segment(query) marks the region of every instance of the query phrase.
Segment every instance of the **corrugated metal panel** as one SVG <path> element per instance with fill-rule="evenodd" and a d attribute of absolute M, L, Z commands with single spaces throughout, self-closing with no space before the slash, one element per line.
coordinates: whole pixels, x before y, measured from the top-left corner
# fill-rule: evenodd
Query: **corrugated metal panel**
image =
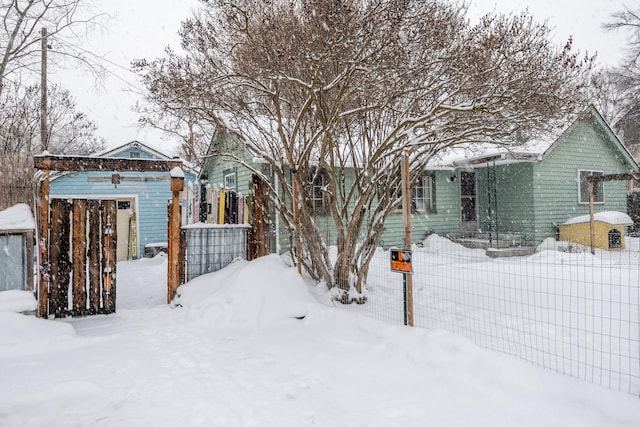
<path fill-rule="evenodd" d="M 186 228 L 186 258 L 187 262 L 186 273 L 186 281 L 190 280 L 201 275 L 222 269 L 237 259 L 246 259 L 247 232 L 248 227 L 234 225 L 233 226 L 199 227 L 190 226 Z"/>
<path fill-rule="evenodd" d="M 24 237 L 23 235 L 6 235 L 0 235 L 0 291 L 11 290 L 27 290 L 26 271 Z"/>

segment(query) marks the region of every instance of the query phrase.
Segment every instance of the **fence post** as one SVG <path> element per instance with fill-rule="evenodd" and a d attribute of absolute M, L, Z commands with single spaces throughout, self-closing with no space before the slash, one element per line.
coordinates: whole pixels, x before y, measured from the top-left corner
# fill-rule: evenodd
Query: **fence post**
<path fill-rule="evenodd" d="M 38 293 L 38 316 L 42 318 L 47 318 L 49 313 L 49 288 L 50 278 L 49 249 L 48 245 L 49 237 L 49 193 L 50 189 L 49 176 L 49 169 L 42 169 L 43 176 L 39 185 L 39 189 L 37 201 L 38 221 L 38 233 L 39 241 L 37 242 L 39 255 L 40 264 L 38 267 L 39 274 Z"/>
<path fill-rule="evenodd" d="M 401 166 L 402 184 L 402 206 L 405 234 L 405 245 L 404 249 L 411 250 L 411 197 L 410 180 L 409 157 L 408 150 L 404 150 Z M 412 278 L 411 274 L 403 273 L 403 277 L 405 297 L 405 325 L 414 326 L 413 305 L 413 301 Z"/>
<path fill-rule="evenodd" d="M 179 269 L 180 247 L 180 210 L 179 193 L 184 189 L 184 174 L 180 168 L 174 168 L 171 172 L 171 183 L 172 199 L 169 204 L 168 233 L 168 278 L 167 303 L 171 302 L 175 295 L 179 284 L 180 268 Z"/>

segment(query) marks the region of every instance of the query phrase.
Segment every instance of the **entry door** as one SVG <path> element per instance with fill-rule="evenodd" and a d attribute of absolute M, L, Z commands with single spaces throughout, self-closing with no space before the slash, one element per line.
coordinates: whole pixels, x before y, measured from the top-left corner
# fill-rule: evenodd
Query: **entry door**
<path fill-rule="evenodd" d="M 476 174 L 472 171 L 460 171 L 460 186 L 461 208 L 461 232 L 462 236 L 476 235 L 478 229 L 477 216 L 477 191 Z"/>

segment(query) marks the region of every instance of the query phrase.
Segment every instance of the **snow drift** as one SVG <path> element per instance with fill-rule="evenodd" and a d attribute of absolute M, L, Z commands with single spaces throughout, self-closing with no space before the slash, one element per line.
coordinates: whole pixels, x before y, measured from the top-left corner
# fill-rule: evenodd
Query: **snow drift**
<path fill-rule="evenodd" d="M 307 285 L 294 268 L 290 267 L 277 255 L 269 255 L 250 262 L 241 259 L 222 270 L 197 277 L 186 284 L 179 287 L 173 304 L 189 311 L 189 317 L 200 319 L 211 327 L 221 327 L 233 325 L 242 326 L 254 326 L 305 317 L 312 306 L 318 303 L 311 294 Z"/>

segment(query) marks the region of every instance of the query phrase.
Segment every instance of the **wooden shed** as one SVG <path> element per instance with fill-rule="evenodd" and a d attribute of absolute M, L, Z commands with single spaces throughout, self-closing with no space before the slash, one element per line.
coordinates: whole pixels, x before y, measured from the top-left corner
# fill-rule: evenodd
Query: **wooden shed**
<path fill-rule="evenodd" d="M 0 212 L 0 247 L 3 251 L 0 255 L 0 291 L 13 290 L 34 290 L 34 244 L 35 222 L 30 207 L 25 204 L 18 204 Z"/>
<path fill-rule="evenodd" d="M 625 228 L 633 224 L 632 219 L 625 213 L 613 211 L 605 211 L 594 214 L 594 247 L 607 250 L 624 250 Z M 562 241 L 568 241 L 587 246 L 591 246 L 590 227 L 590 215 L 583 215 L 571 219 L 559 226 L 559 239 Z"/>

